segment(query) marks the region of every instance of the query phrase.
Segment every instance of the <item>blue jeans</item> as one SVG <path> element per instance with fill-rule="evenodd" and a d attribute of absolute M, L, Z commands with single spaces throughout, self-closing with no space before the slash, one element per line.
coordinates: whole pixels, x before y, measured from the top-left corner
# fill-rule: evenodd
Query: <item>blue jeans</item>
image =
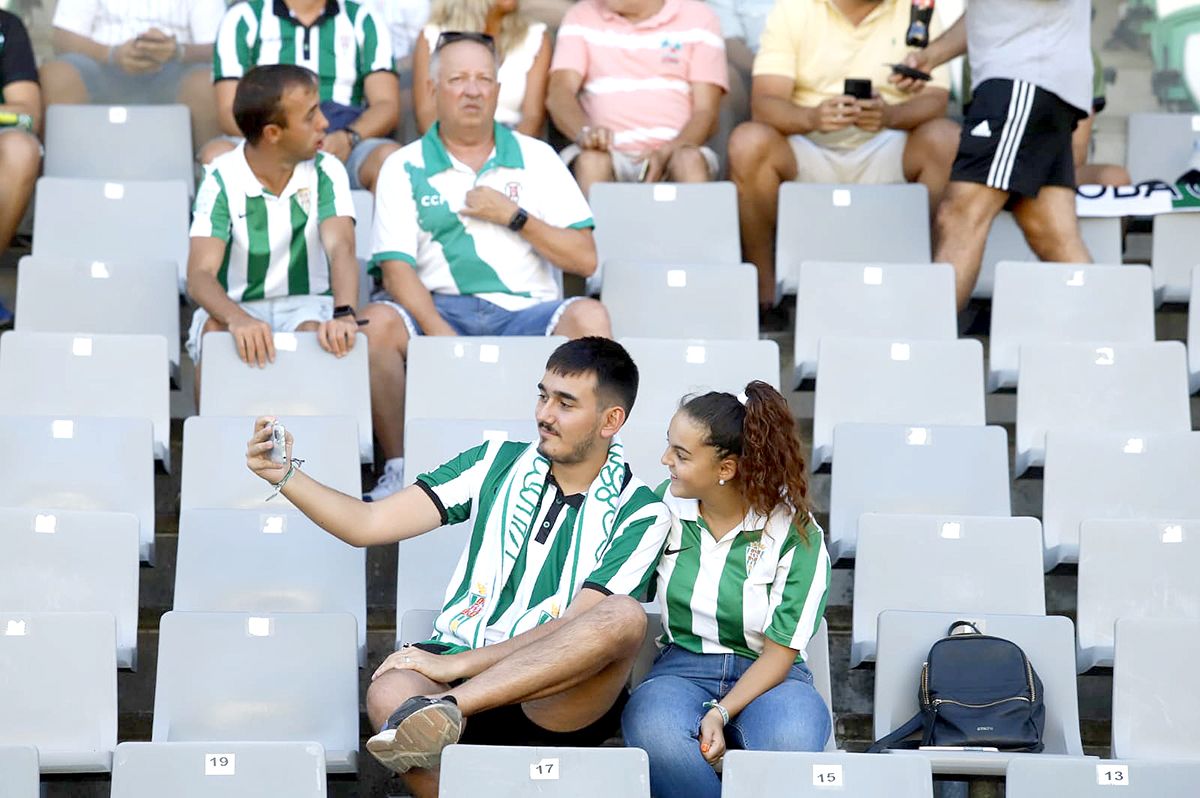
<path fill-rule="evenodd" d="M 649 756 L 651 793 L 654 798 L 719 798 L 722 789 L 719 778 L 700 752 L 698 737 L 700 722 L 707 711 L 701 706 L 705 701 L 721 699 L 753 663 L 753 659 L 731 654 L 697 654 L 671 644 L 661 652 L 647 678 L 632 693 L 621 720 L 625 744 L 645 750 Z M 775 751 L 823 751 L 831 730 L 831 718 L 828 708 L 812 684 L 812 674 L 804 664 L 794 665 L 783 682 L 752 701 L 724 730 L 728 749 Z"/>
<path fill-rule="evenodd" d="M 460 336 L 534 336 L 551 335 L 566 308 L 575 298 L 543 302 L 518 311 L 509 311 L 491 302 L 472 295 L 457 295 L 433 293 L 432 297 L 435 308 L 439 314 Z M 371 296 L 372 301 L 389 305 L 402 317 L 410 336 L 423 335 L 420 326 L 402 306 L 381 289 Z"/>

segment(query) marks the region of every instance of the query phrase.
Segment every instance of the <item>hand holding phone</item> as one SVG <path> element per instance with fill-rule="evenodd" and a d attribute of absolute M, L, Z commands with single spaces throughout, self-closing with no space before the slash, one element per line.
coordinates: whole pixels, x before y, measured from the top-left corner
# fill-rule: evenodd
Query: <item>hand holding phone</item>
<path fill-rule="evenodd" d="M 928 73 L 905 64 L 897 63 L 899 64 L 887 64 L 891 67 L 892 72 L 903 77 L 925 82 L 931 80 L 932 76 Z"/>
<path fill-rule="evenodd" d="M 868 100 L 872 98 L 873 94 L 872 80 L 866 79 L 846 78 L 844 84 L 844 94 L 859 100 Z"/>

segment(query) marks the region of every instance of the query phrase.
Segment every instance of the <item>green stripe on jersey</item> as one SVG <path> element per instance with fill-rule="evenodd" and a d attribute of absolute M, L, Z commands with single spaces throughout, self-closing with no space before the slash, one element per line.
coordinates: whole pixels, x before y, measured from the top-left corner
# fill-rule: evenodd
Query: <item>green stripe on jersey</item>
<path fill-rule="evenodd" d="M 297 64 L 297 41 L 298 37 L 306 36 L 306 31 L 290 20 L 281 19 L 279 23 L 280 27 L 280 44 L 279 63 L 293 65 Z M 322 86 L 321 97 L 325 99 L 325 93 Z"/>
<path fill-rule="evenodd" d="M 747 579 L 746 564 L 746 550 L 752 536 L 740 532 L 732 542 L 718 584 L 716 615 L 719 642 L 724 645 L 744 655 L 750 651 L 746 643 L 744 627 L 744 596 L 743 589 Z"/>
<path fill-rule="evenodd" d="M 460 218 L 444 202 L 437 205 L 420 203 L 420 197 L 441 196 L 429 182 L 426 171 L 409 163 L 405 163 L 404 167 L 408 174 L 418 209 L 418 220 L 420 227 L 430 233 L 435 241 L 441 245 L 445 258 L 450 265 L 450 271 L 460 294 L 499 293 L 514 294 L 502 281 L 494 269 L 479 256 L 472 237 L 466 230 Z M 529 293 L 519 293 L 521 297 Z"/>
<path fill-rule="evenodd" d="M 470 579 L 486 531 L 487 519 L 503 481 L 509 470 L 527 447 L 526 443 L 506 441 L 501 444 L 483 480 L 478 496 L 479 505 L 468 546 L 467 566 L 462 580 L 447 603 L 443 606 L 443 611 L 462 602 L 467 598 L 471 586 Z M 485 443 L 430 473 L 417 477 L 432 488 L 445 482 L 435 482 L 439 475 L 459 474 L 485 457 L 489 444 Z M 471 502 L 458 505 L 457 519 L 447 519 L 447 524 L 459 523 L 471 517 Z M 457 471 L 461 459 L 469 455 L 476 456 L 470 464 Z"/>
<path fill-rule="evenodd" d="M 659 598 L 666 605 L 670 639 L 689 651 L 702 652 L 702 640 L 692 632 L 693 620 L 691 600 L 700 571 L 701 543 L 700 535 L 709 533 L 700 530 L 699 525 L 685 524 L 682 531 L 677 558 L 666 589 L 666 595 Z"/>
<path fill-rule="evenodd" d="M 262 196 L 246 197 L 246 218 L 248 237 L 247 286 L 240 300 L 244 302 L 263 299 L 265 294 L 265 282 L 271 259 L 267 206 Z"/>
<path fill-rule="evenodd" d="M 318 220 L 322 222 L 331 217 L 336 216 L 336 201 L 333 184 L 323 167 L 323 159 L 327 157 L 324 153 L 317 152 L 315 163 L 318 179 L 317 185 L 318 213 Z"/>
<path fill-rule="evenodd" d="M 335 46 L 337 30 L 336 20 L 326 20 L 319 26 L 317 54 L 317 72 L 321 88 L 321 99 L 330 99 L 334 98 L 337 75 L 337 62 Z M 356 78 L 357 83 L 362 78 Z"/>
<path fill-rule="evenodd" d="M 379 36 L 373 17 L 367 17 L 363 22 L 363 41 L 360 47 L 358 65 L 358 77 L 351 100 L 351 105 L 359 105 L 363 104 L 364 85 L 365 79 L 373 70 L 379 44 Z"/>
<path fill-rule="evenodd" d="M 305 233 L 308 220 L 308 213 L 301 206 L 296 196 L 293 196 L 290 203 L 291 215 L 291 240 L 289 250 L 288 282 L 290 295 L 301 295 L 308 294 L 310 289 L 309 280 L 307 243 Z"/>

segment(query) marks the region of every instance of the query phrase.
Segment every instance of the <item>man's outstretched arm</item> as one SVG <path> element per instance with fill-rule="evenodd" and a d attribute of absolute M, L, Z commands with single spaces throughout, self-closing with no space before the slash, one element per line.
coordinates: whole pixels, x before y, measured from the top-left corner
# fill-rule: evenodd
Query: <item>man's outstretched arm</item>
<path fill-rule="evenodd" d="M 350 545 L 361 547 L 386 544 L 421 535 L 442 525 L 441 511 L 425 491 L 413 485 L 381 501 L 369 503 L 342 493 L 322 484 L 296 468 L 280 492 L 298 509 L 319 526 Z M 273 419 L 268 416 L 256 419 L 254 433 L 247 446 L 247 466 L 255 474 L 274 486 L 288 474 L 289 465 L 276 463 L 270 459 Z M 287 435 L 287 461 L 291 461 L 293 438 L 290 431 Z"/>

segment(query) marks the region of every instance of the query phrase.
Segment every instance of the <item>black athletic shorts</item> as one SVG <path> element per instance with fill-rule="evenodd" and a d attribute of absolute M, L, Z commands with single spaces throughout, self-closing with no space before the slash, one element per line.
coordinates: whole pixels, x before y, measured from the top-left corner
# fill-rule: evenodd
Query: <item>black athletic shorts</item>
<path fill-rule="evenodd" d="M 1080 119 L 1087 115 L 1053 94 L 1025 81 L 994 79 L 983 82 L 974 92 L 964 120 L 958 153 L 952 169 L 951 180 L 981 184 L 1020 196 L 1035 197 L 1043 186 L 1075 187 L 1072 135 Z"/>
<path fill-rule="evenodd" d="M 557 732 L 542 728 L 530 719 L 519 704 L 502 706 L 467 717 L 463 735 L 459 742 L 463 744 L 560 747 L 597 747 L 619 733 L 621 716 L 628 699 L 628 692 L 623 689 L 614 705 L 600 718 L 582 729 L 566 732 Z M 415 644 L 417 648 L 436 654 L 446 653 L 450 646 L 431 641 Z"/>

